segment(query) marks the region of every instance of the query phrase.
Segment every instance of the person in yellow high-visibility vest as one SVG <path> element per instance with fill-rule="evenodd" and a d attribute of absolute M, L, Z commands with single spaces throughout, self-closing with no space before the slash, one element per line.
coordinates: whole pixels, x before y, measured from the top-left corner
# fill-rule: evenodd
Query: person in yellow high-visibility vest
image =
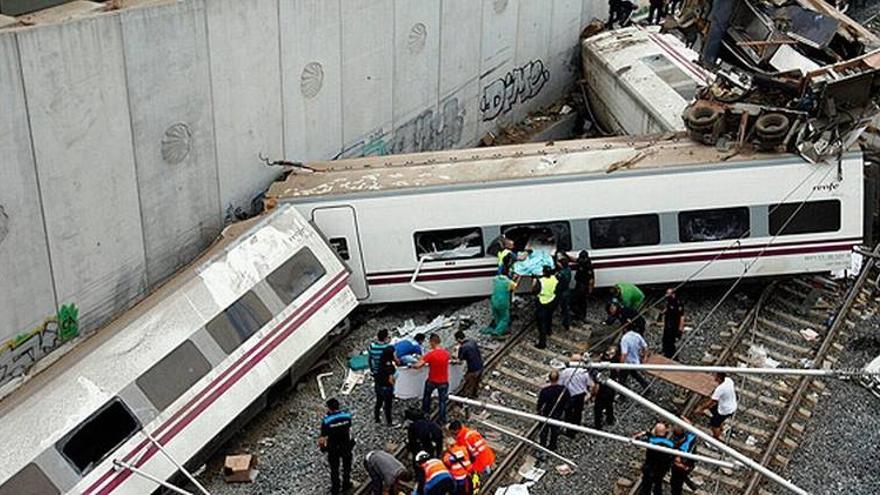
<path fill-rule="evenodd" d="M 546 337 L 551 334 L 552 326 L 552 316 L 556 300 L 556 292 L 558 281 L 551 267 L 545 266 L 543 270 L 543 275 L 537 281 L 538 290 L 537 293 L 537 309 L 536 314 L 539 337 L 536 347 L 540 349 L 546 348 Z"/>

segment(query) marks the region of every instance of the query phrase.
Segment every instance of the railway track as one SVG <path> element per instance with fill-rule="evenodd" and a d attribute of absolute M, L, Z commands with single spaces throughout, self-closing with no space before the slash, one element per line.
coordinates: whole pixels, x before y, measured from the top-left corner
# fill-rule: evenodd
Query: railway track
<path fill-rule="evenodd" d="M 865 295 L 865 282 L 872 271 L 873 262 L 869 262 L 851 288 L 821 276 L 799 277 L 773 283 L 765 291 L 743 321 L 721 333 L 728 340 L 725 346 L 712 346 L 703 357 L 703 364 L 735 366 L 755 366 L 756 353 L 778 362 L 778 367 L 835 367 L 843 347 L 837 342 L 856 325 L 849 317 Z M 739 375 L 735 378 L 740 408 L 728 422 L 724 440 L 727 444 L 775 471 L 785 467 L 802 441 L 814 409 L 826 384 L 821 380 L 811 377 Z M 760 494 L 780 493 L 782 489 L 767 481 L 759 474 L 747 469 L 729 470 L 698 465 L 690 477 L 699 485 L 692 493 L 699 495 Z M 696 394 L 676 398 L 675 402 L 682 406 L 681 416 L 692 417 L 702 398 Z M 638 475 L 627 491 L 625 481 L 617 487 L 619 492 L 639 493 L 642 479 Z M 699 450 L 701 454 L 721 457 L 720 453 L 703 445 Z M 806 329 L 814 330 L 818 336 L 810 342 L 800 332 Z M 695 418 L 695 423 L 704 429 L 707 423 L 705 419 Z M 633 462 L 633 469 L 640 469 L 639 462 Z"/>

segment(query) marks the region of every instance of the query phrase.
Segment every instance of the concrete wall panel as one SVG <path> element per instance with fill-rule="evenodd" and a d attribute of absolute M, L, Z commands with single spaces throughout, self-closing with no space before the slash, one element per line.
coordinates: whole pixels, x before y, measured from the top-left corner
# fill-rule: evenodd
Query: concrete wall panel
<path fill-rule="evenodd" d="M 457 117 L 461 122 L 461 140 L 458 144 L 463 147 L 474 144 L 479 140 L 478 129 L 480 121 L 479 96 L 480 87 L 479 82 L 481 51 L 480 51 L 483 8 L 483 3 L 470 0 L 443 0 L 441 8 L 440 65 L 439 69 L 441 110 L 454 98 L 460 110 Z"/>
<path fill-rule="evenodd" d="M 582 0 L 553 0 L 549 56 L 548 60 L 551 77 L 545 90 L 549 98 L 558 98 L 570 85 L 572 81 L 581 78 L 577 72 L 580 62 L 580 49 L 577 42 L 581 29 L 580 19 L 582 7 Z"/>
<path fill-rule="evenodd" d="M 169 277 L 181 266 L 192 260 L 213 241 L 222 226 L 214 143 L 213 117 L 210 94 L 203 89 L 210 87 L 204 3 L 197 1 L 167 5 L 152 9 L 138 9 L 123 12 L 121 16 L 140 203 L 143 221 L 148 282 L 151 286 Z"/>
<path fill-rule="evenodd" d="M 283 134 L 278 23 L 278 0 L 208 0 L 206 4 L 217 153 L 217 161 L 220 181 L 220 194 L 227 217 L 238 206 L 249 212 L 252 199 L 273 181 L 281 171 L 263 165 L 258 159 L 260 152 L 277 160 L 283 154 Z"/>
<path fill-rule="evenodd" d="M 519 0 L 482 0 L 482 10 L 480 88 L 479 104 L 481 113 L 478 134 L 482 136 L 498 127 L 511 123 L 510 113 L 512 106 L 507 104 L 509 99 L 505 97 L 507 76 L 514 67 L 517 48 Z"/>
<path fill-rule="evenodd" d="M 342 146 L 341 41 L 341 0 L 280 0 L 281 49 L 285 135 L 285 154 L 288 159 L 301 161 L 331 158 L 339 152 Z"/>
<path fill-rule="evenodd" d="M 392 88 L 394 72 L 393 63 L 394 43 L 394 4 L 392 0 L 344 0 L 345 7 L 342 11 L 342 66 L 343 142 L 346 150 L 361 148 L 357 155 L 386 154 L 384 139 L 385 134 L 390 133 L 393 120 L 392 106 L 393 102 Z"/>
<path fill-rule="evenodd" d="M 584 27 L 590 23 L 594 19 L 599 19 L 606 22 L 608 18 L 608 2 L 601 0 L 582 0 L 581 22 L 581 26 Z"/>
<path fill-rule="evenodd" d="M 438 101 L 440 34 L 441 27 L 440 16 L 440 9 L 442 2 L 425 2 L 421 0 L 394 0 L 394 72 L 393 95 L 393 117 L 395 132 L 422 111 L 436 106 Z M 417 141 L 413 150 L 424 148 Z"/>
<path fill-rule="evenodd" d="M 95 325 L 125 309 L 146 290 L 143 240 L 138 201 L 130 122 L 127 102 L 120 27 L 117 16 L 106 16 L 20 32 L 18 36 L 37 166 L 45 212 L 51 258 L 59 301 L 74 302 L 79 306 L 82 323 L 86 328 Z"/>
<path fill-rule="evenodd" d="M 529 111 L 550 103 L 560 96 L 551 94 L 548 90 L 549 82 L 559 76 L 551 70 L 550 55 L 550 45 L 551 35 L 563 35 L 563 33 L 551 33 L 551 26 L 554 0 L 520 0 L 518 19 L 518 31 L 513 76 L 515 94 L 512 98 L 512 116 L 514 121 L 519 121 L 526 117 Z"/>
<path fill-rule="evenodd" d="M 48 252 L 29 133 L 29 126 L 15 38 L 13 34 L 0 35 L 0 101 L 4 110 L 0 113 L 0 156 L 2 160 L 0 167 L 0 284 L 0 315 L 4 315 L 0 323 L 0 340 L 4 340 L 41 322 L 42 318 L 55 312 L 56 304 L 53 291 Z"/>

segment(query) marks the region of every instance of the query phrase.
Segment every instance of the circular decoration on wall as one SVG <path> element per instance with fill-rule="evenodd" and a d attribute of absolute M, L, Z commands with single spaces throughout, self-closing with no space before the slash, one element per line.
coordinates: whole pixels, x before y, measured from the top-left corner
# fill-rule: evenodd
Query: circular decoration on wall
<path fill-rule="evenodd" d="M 307 98 L 314 98 L 320 91 L 323 85 L 324 74 L 322 65 L 318 62 L 309 62 L 304 68 L 301 74 L 301 93 Z"/>
<path fill-rule="evenodd" d="M 504 12 L 508 6 L 509 0 L 494 0 L 494 10 L 496 14 L 500 14 Z"/>
<path fill-rule="evenodd" d="M 414 54 L 422 51 L 426 45 L 427 35 L 427 28 L 425 24 L 421 23 L 416 23 L 411 29 L 409 34 L 407 43 L 409 51 Z"/>
<path fill-rule="evenodd" d="M 187 123 L 179 122 L 170 126 L 165 132 L 161 144 L 161 151 L 162 159 L 167 163 L 174 165 L 183 161 L 188 155 L 191 149 L 192 143 L 192 132 Z"/>

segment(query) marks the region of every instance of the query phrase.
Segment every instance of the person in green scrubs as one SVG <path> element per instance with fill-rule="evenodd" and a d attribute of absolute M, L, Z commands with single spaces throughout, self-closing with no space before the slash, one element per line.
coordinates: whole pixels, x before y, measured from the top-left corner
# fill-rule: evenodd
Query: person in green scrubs
<path fill-rule="evenodd" d="M 516 282 L 509 277 L 509 270 L 506 269 L 494 277 L 492 294 L 490 298 L 490 302 L 492 310 L 493 322 L 481 331 L 484 333 L 495 336 L 503 336 L 509 328 L 510 320 L 511 295 L 516 287 Z"/>

